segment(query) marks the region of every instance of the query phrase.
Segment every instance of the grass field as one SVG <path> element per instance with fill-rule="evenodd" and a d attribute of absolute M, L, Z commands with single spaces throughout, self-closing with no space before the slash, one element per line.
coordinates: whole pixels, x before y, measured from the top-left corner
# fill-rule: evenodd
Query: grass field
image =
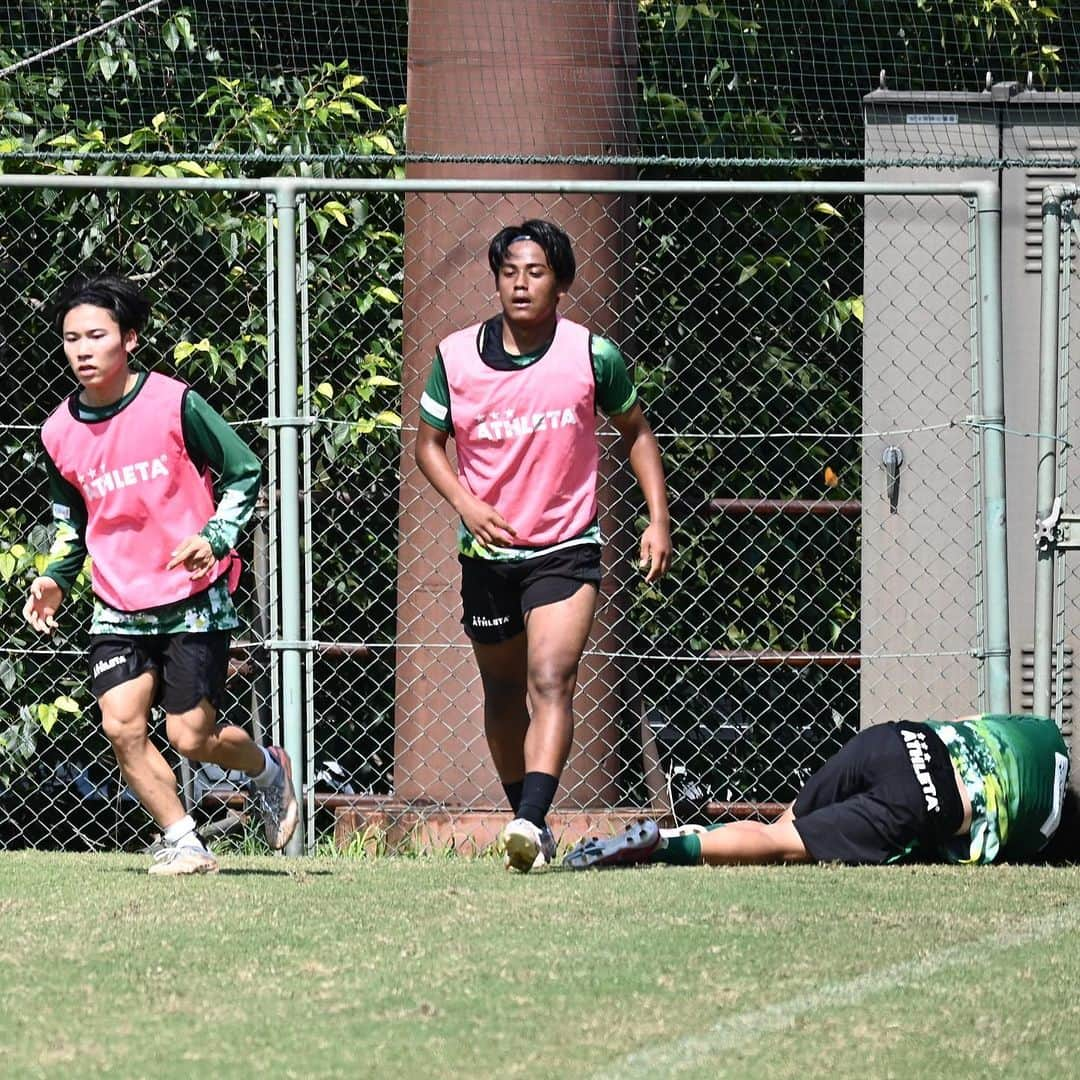
<path fill-rule="evenodd" d="M 289 860 L 227 856 L 217 878 L 150 880 L 141 857 L 0 853 L 0 1072 L 3 1076 L 242 1077 L 660 1077 L 1062 1077 L 1080 1070 L 1080 869 L 997 867 L 668 869 L 510 875 L 491 859 L 425 858 Z"/>

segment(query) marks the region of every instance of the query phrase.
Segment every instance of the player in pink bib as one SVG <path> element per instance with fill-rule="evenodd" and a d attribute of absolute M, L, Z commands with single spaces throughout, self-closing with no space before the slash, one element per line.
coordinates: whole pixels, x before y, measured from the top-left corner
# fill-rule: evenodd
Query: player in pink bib
<path fill-rule="evenodd" d="M 152 706 L 163 706 L 168 740 L 185 757 L 245 773 L 270 846 L 282 848 L 294 830 L 298 814 L 289 760 L 283 748 L 258 746 L 242 728 L 218 722 L 218 707 L 228 667 L 229 631 L 238 624 L 231 599 L 240 568 L 232 543 L 252 512 L 258 489 L 260 463 L 220 416 L 184 383 L 160 374 L 133 371 L 128 361 L 149 318 L 150 304 L 130 281 L 104 275 L 72 283 L 55 308 L 67 358 L 81 388 L 54 411 L 42 428 L 56 533 L 47 567 L 32 583 L 23 615 L 37 631 L 52 633 L 60 606 L 89 554 L 95 603 L 90 648 L 91 689 L 125 781 L 160 828 L 163 840 L 149 873 L 168 876 L 216 872 L 217 864 L 178 798 L 175 775 L 147 735 Z M 223 489 L 216 498 L 213 472 Z"/>
<path fill-rule="evenodd" d="M 600 579 L 600 545 L 596 492 L 599 455 L 595 414 L 602 409 L 620 432 L 650 515 L 640 543 L 641 564 L 650 583 L 668 571 L 672 554 L 664 475 L 658 447 L 619 352 L 611 343 L 558 314 L 558 304 L 574 280 L 576 268 L 570 241 L 564 231 L 547 221 L 534 220 L 499 231 L 487 252 L 502 312 L 484 322 L 451 334 L 442 340 L 422 399 L 414 456 L 421 471 L 460 516 L 459 557 L 462 567 L 463 626 L 471 640 L 483 684 L 485 736 L 514 816 L 502 834 L 507 866 L 525 872 L 553 860 L 556 844 L 545 822 L 574 737 L 572 703 L 580 661 L 594 617 Z M 445 447 L 454 435 L 458 469 L 451 467 Z"/>

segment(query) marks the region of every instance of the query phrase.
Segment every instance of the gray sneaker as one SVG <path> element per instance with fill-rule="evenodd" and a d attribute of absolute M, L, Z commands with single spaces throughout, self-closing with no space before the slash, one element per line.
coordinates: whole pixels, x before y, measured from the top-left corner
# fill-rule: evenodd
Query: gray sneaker
<path fill-rule="evenodd" d="M 563 865 L 571 869 L 578 870 L 591 868 L 630 865 L 647 862 L 660 843 L 661 839 L 660 829 L 655 821 L 650 819 L 639 819 L 621 832 L 609 838 L 592 837 L 579 842 L 564 858 Z"/>
<path fill-rule="evenodd" d="M 248 793 L 256 811 L 262 819 L 266 843 L 275 851 L 285 847 L 295 830 L 298 819 L 298 805 L 295 797 L 292 779 L 291 762 L 284 748 L 273 746 L 266 749 L 279 767 L 277 776 L 267 787 L 259 788 L 251 781 L 248 786 Z"/>
<path fill-rule="evenodd" d="M 170 844 L 159 847 L 153 854 L 154 861 L 147 872 L 152 876 L 177 876 L 207 874 L 214 874 L 218 872 L 218 864 L 213 854 L 204 848 L 198 848 L 188 845 L 182 846 Z"/>

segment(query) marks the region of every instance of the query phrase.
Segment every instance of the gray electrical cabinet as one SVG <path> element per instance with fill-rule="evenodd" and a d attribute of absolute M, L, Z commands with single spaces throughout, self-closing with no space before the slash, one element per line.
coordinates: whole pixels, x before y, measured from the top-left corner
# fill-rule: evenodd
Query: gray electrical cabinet
<path fill-rule="evenodd" d="M 978 694 L 977 668 L 971 656 L 974 639 L 976 473 L 971 429 L 949 424 L 972 413 L 972 317 L 969 208 L 961 197 L 867 197 L 864 209 L 864 306 L 860 713 L 863 726 L 891 720 L 962 715 L 975 711 Z M 908 94 L 880 90 L 864 98 L 867 160 L 934 160 L 936 164 L 868 167 L 867 179 L 907 183 L 990 178 L 990 168 L 943 167 L 936 162 L 998 158 L 1000 106 L 987 94 Z"/>
<path fill-rule="evenodd" d="M 1080 95 L 1018 92 L 1015 84 L 1000 84 L 983 93 L 911 94 L 882 90 L 864 97 L 867 160 L 927 160 L 927 165 L 869 168 L 866 177 L 915 181 L 997 177 L 1002 193 L 1003 354 L 1007 429 L 1006 450 L 1012 702 L 1015 711 L 1030 710 L 1034 595 L 1035 439 L 1016 433 L 1037 431 L 1042 189 L 1049 183 L 1077 181 L 1075 169 L 1013 166 L 1007 162 L 1035 158 L 1076 158 L 1080 152 Z M 865 253 L 864 425 L 867 432 L 922 427 L 967 412 L 958 402 L 970 389 L 972 301 L 968 286 L 968 217 L 955 201 L 926 206 L 870 198 L 866 206 Z M 864 656 L 916 648 L 919 618 L 908 628 L 884 617 L 888 604 L 912 609 L 925 601 L 923 621 L 938 628 L 924 639 L 928 651 L 971 647 L 978 557 L 973 530 L 963 528 L 974 509 L 970 499 L 980 478 L 972 469 L 970 440 L 936 438 L 922 432 L 895 440 L 904 457 L 895 507 L 889 505 L 882 439 L 869 438 L 864 450 L 862 567 Z M 943 655 L 936 674 L 911 661 L 864 660 L 862 711 L 864 725 L 903 715 L 962 715 L 978 706 L 974 662 Z M 1080 557 L 1075 556 L 1066 589 L 1066 688 L 1062 727 L 1071 735 L 1071 658 L 1080 621 Z M 948 167 L 948 162 L 982 158 L 1006 162 L 1003 168 Z M 1080 420 L 1080 379 L 1071 380 L 1067 400 L 1070 415 Z M 1080 476 L 1071 481 L 1067 509 L 1080 510 Z M 923 589 L 916 574 L 897 574 L 898 565 L 922 569 Z M 1080 328 L 1075 295 L 1070 310 L 1073 327 Z M 888 670 L 893 678 L 883 680 L 874 670 Z M 972 488 L 961 496 L 964 473 Z"/>

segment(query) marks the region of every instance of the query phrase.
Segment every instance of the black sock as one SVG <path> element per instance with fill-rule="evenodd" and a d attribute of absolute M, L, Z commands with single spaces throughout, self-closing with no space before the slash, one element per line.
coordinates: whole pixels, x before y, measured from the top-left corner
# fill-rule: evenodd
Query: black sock
<path fill-rule="evenodd" d="M 522 780 L 508 782 L 503 782 L 502 785 L 512 811 L 516 817 L 518 814 L 519 806 L 522 798 L 523 784 Z"/>
<path fill-rule="evenodd" d="M 558 778 L 542 772 L 527 772 L 522 783 L 522 793 L 516 814 L 540 828 L 544 827 L 546 815 L 553 801 L 558 785 Z"/>

